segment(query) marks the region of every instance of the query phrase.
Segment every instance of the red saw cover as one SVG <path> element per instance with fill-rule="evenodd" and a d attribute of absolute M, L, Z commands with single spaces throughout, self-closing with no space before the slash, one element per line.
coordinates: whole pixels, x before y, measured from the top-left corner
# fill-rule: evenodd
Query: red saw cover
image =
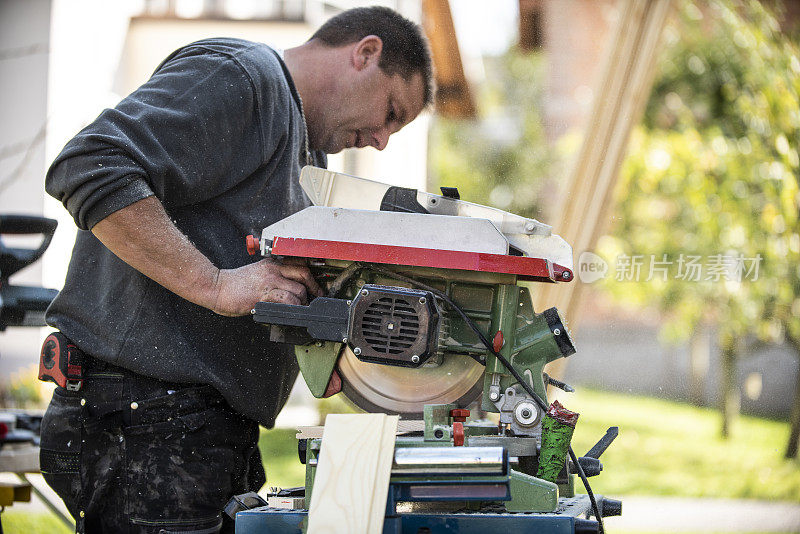
<path fill-rule="evenodd" d="M 357 261 L 386 264 L 440 268 L 512 274 L 523 280 L 554 282 L 567 282 L 572 280 L 573 274 L 571 270 L 542 258 L 536 258 L 498 254 L 431 249 L 390 245 L 357 243 L 285 237 L 275 237 L 271 251 L 273 255 Z"/>

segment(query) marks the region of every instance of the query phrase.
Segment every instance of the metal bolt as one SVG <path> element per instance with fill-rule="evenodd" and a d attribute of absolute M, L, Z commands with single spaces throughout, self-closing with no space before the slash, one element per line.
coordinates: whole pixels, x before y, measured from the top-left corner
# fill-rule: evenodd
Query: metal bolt
<path fill-rule="evenodd" d="M 365 289 L 362 289 L 361 291 L 361 295 L 363 296 L 367 296 L 369 293 L 369 291 Z"/>
<path fill-rule="evenodd" d="M 137 402 L 131 402 L 130 407 L 133 411 L 134 410 L 138 409 L 139 406 Z"/>
<path fill-rule="evenodd" d="M 83 397 L 80 401 L 80 405 L 83 406 L 86 404 L 86 399 L 84 398 Z"/>
<path fill-rule="evenodd" d="M 421 304 L 425 304 L 426 302 L 426 298 L 424 297 L 420 297 L 419 302 Z"/>
<path fill-rule="evenodd" d="M 352 303 L 352 301 L 351 300 L 347 300 L 346 303 L 349 307 Z"/>
<path fill-rule="evenodd" d="M 345 337 L 342 339 L 342 343 L 347 343 L 348 338 L 346 337 Z"/>
<path fill-rule="evenodd" d="M 519 425 L 528 426 L 535 424 L 537 421 L 539 413 L 534 405 L 529 401 L 523 401 L 516 405 L 514 412 L 514 419 Z"/>
<path fill-rule="evenodd" d="M 571 279 L 572 278 L 572 274 L 568 271 L 564 271 L 562 274 L 562 279 L 567 281 Z"/>
<path fill-rule="evenodd" d="M 419 356 L 417 355 L 412 355 L 411 359 L 412 363 L 418 363 L 420 360 Z"/>
<path fill-rule="evenodd" d="M 257 312 L 256 311 L 254 308 L 250 310 L 250 314 L 253 315 Z"/>
<path fill-rule="evenodd" d="M 359 355 L 360 355 L 362 351 L 361 350 L 359 347 L 355 347 L 353 350 L 353 353 L 358 356 Z"/>
<path fill-rule="evenodd" d="M 499 396 L 499 392 L 493 391 L 491 391 L 489 397 L 492 402 L 499 400 L 500 394 Z"/>
<path fill-rule="evenodd" d="M 562 335 L 560 329 L 557 328 L 553 330 L 553 334 L 556 336 Z"/>
<path fill-rule="evenodd" d="M 532 231 L 536 228 L 535 227 L 534 223 L 530 222 L 528 222 L 525 226 L 525 230 L 528 231 Z"/>

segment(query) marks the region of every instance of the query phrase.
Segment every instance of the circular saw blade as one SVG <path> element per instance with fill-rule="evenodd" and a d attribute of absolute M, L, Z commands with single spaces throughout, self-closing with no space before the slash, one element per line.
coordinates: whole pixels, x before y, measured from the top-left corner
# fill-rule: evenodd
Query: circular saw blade
<path fill-rule="evenodd" d="M 349 400 L 366 411 L 399 414 L 409 417 L 421 417 L 425 404 L 444 404 L 455 403 L 462 407 L 468 405 L 481 393 L 483 384 L 484 366 L 467 356 L 450 354 L 445 354 L 441 364 L 437 366 L 412 368 L 361 362 L 347 346 L 339 359 L 338 368 L 342 381 L 342 391 Z"/>

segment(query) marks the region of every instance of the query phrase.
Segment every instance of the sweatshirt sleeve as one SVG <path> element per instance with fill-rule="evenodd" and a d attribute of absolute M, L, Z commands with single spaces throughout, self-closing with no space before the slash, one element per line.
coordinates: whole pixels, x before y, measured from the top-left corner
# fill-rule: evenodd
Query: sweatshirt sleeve
<path fill-rule="evenodd" d="M 156 195 L 167 209 L 207 200 L 233 187 L 263 164 L 265 155 L 284 142 L 274 124 L 286 102 L 275 102 L 267 109 L 261 109 L 255 96 L 254 81 L 233 55 L 191 46 L 178 51 L 165 61 L 148 81 L 114 108 L 103 111 L 97 119 L 73 138 L 54 161 L 46 177 L 46 191 L 64 204 L 79 228 L 87 230 L 110 214 L 148 196 Z M 265 123 L 270 130 L 269 147 L 265 146 L 262 129 Z M 271 87 L 259 87 L 260 91 L 269 91 Z"/>

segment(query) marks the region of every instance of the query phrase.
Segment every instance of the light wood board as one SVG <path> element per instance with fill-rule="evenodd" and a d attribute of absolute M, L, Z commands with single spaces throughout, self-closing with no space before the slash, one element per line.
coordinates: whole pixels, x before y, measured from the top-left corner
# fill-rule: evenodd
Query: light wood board
<path fill-rule="evenodd" d="M 319 534 L 382 533 L 395 439 L 399 417 L 382 414 L 332 414 L 326 418 L 321 449 L 309 509 L 308 534 Z"/>
<path fill-rule="evenodd" d="M 559 197 L 559 205 L 555 212 L 554 231 L 572 245 L 575 256 L 574 274 L 579 277 L 579 255 L 585 251 L 594 251 L 599 238 L 607 228 L 614 209 L 613 195 L 619 171 L 625 158 L 630 132 L 640 119 L 650 94 L 656 61 L 665 27 L 674 6 L 674 0 L 620 0 L 619 5 L 620 15 L 607 50 L 605 65 L 594 91 L 594 102 L 582 146 Z M 569 323 L 568 327 L 574 330 L 578 322 L 577 312 L 582 284 L 578 278 L 567 284 L 539 285 L 534 296 L 534 308 L 540 311 L 555 305 Z M 546 370 L 553 377 L 561 377 L 567 360 L 559 359 L 547 365 Z M 609 266 L 610 276 L 614 275 L 613 266 Z"/>

